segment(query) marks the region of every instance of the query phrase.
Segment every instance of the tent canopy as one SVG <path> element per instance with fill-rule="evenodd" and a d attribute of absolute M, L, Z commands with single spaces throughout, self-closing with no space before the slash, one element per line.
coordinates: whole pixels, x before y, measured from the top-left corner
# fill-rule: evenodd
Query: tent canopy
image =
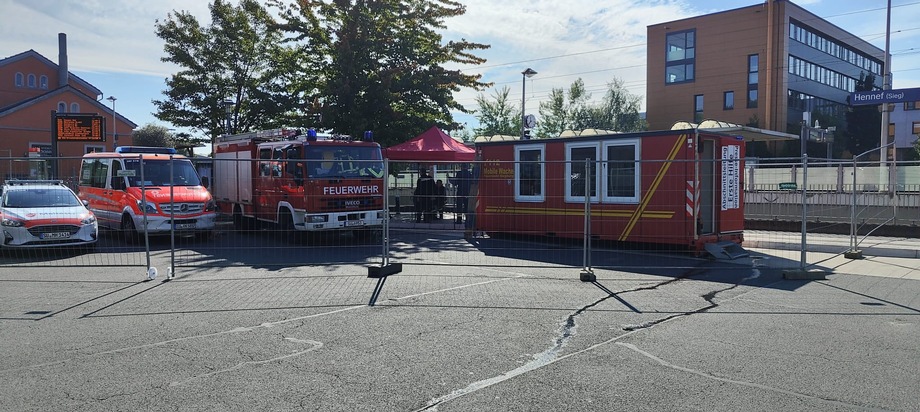
<path fill-rule="evenodd" d="M 453 139 L 438 128 L 434 126 L 418 136 L 406 142 L 384 149 L 384 156 L 391 160 L 427 162 L 450 162 L 454 161 L 463 162 L 471 162 L 475 160 L 475 150 Z"/>

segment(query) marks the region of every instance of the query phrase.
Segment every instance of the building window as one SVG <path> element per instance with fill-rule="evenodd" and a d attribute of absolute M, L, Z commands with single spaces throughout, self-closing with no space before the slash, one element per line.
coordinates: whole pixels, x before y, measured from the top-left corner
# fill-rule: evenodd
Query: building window
<path fill-rule="evenodd" d="M 14 76 L 14 80 L 16 88 L 17 87 L 23 87 L 24 83 L 24 77 L 23 73 L 19 72 L 17 72 Z"/>
<path fill-rule="evenodd" d="M 58 102 L 57 107 L 57 112 L 60 113 L 66 113 L 67 111 L 67 106 L 65 102 Z"/>
<path fill-rule="evenodd" d="M 105 152 L 105 149 L 106 150 L 104 146 L 94 145 L 86 145 L 84 149 L 84 153 L 86 154 L 98 152 Z"/>
<path fill-rule="evenodd" d="M 604 143 L 605 152 L 604 163 L 606 171 L 604 184 L 603 201 L 610 203 L 623 203 L 634 204 L 639 202 L 640 174 L 639 151 L 639 140 L 618 140 Z"/>
<path fill-rule="evenodd" d="M 912 125 L 912 134 L 920 136 L 920 122 L 913 122 Z"/>
<path fill-rule="evenodd" d="M 918 110 L 918 102 L 916 101 L 911 101 L 907 102 L 904 102 L 904 109 L 905 111 L 912 110 Z"/>
<path fill-rule="evenodd" d="M 566 171 L 565 175 L 568 179 L 566 190 L 566 201 L 571 202 L 585 202 L 586 188 L 589 192 L 588 195 L 594 202 L 597 197 L 597 189 L 599 185 L 597 171 L 598 147 L 598 143 L 577 143 L 566 145 Z"/>
<path fill-rule="evenodd" d="M 545 184 L 544 180 L 545 172 L 544 152 L 545 148 L 543 145 L 522 145 L 515 148 L 515 162 L 514 166 L 515 186 L 515 201 L 524 202 L 543 202 L 545 199 Z"/>
<path fill-rule="evenodd" d="M 724 91 L 723 106 L 723 110 L 733 110 L 734 106 L 734 92 L 732 91 L 726 91 L 725 93 Z"/>
<path fill-rule="evenodd" d="M 41 75 L 39 79 L 39 88 L 47 90 L 48 88 L 48 77 L 44 75 Z"/>
<path fill-rule="evenodd" d="M 70 112 L 74 113 L 78 113 L 80 112 L 80 108 L 79 103 L 74 102 L 70 104 Z"/>
<path fill-rule="evenodd" d="M 31 88 L 35 88 L 36 86 L 36 78 L 34 74 L 29 74 L 27 78 L 28 80 L 28 87 Z"/>
<path fill-rule="evenodd" d="M 758 54 L 748 55 L 748 91 L 747 108 L 757 108 L 759 75 L 759 58 Z"/>
<path fill-rule="evenodd" d="M 888 128 L 888 137 L 890 138 L 894 138 L 895 136 L 895 123 L 889 123 Z"/>
<path fill-rule="evenodd" d="M 698 124 L 703 121 L 704 101 L 703 95 L 694 95 L 694 122 Z"/>
<path fill-rule="evenodd" d="M 695 31 L 692 30 L 688 31 L 671 33 L 666 36 L 666 84 L 689 82 L 693 81 L 695 77 Z"/>

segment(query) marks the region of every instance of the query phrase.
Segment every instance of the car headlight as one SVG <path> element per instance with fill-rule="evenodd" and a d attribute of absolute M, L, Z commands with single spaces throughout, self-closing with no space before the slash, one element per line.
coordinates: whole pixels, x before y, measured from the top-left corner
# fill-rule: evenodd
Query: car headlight
<path fill-rule="evenodd" d="M 137 206 L 143 210 L 145 209 L 147 214 L 156 213 L 157 213 L 157 209 L 156 205 L 150 202 L 145 202 L 138 200 L 137 202 Z"/>
<path fill-rule="evenodd" d="M 87 225 L 95 223 L 97 220 L 94 215 L 91 214 L 81 220 L 81 223 L 85 225 Z"/>
<path fill-rule="evenodd" d="M 324 223 L 328 221 L 328 216 L 326 215 L 308 215 L 306 218 L 306 222 L 309 223 Z"/>
<path fill-rule="evenodd" d="M 3 218 L 1 222 L 0 220 L 0 225 L 8 227 L 19 227 L 23 226 L 23 222 L 22 221 L 9 218 Z"/>
<path fill-rule="evenodd" d="M 205 210 L 206 212 L 210 212 L 215 211 L 217 206 L 216 202 L 212 199 L 207 202 L 205 206 Z"/>

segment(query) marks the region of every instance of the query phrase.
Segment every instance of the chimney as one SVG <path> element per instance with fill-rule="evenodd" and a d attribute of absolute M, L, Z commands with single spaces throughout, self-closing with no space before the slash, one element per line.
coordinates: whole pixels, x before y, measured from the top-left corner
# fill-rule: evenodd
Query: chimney
<path fill-rule="evenodd" d="M 58 87 L 62 87 L 69 84 L 69 74 L 67 54 L 67 48 L 66 33 L 59 33 L 58 37 L 59 45 Z"/>

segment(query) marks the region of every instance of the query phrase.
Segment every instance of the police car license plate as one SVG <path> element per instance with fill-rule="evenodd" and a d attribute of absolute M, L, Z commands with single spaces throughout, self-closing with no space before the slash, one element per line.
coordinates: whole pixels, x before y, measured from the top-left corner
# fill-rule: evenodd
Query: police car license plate
<path fill-rule="evenodd" d="M 68 232 L 51 232 L 47 233 L 44 233 L 40 234 L 39 238 L 42 239 L 54 239 L 67 238 L 71 236 L 72 235 Z"/>
<path fill-rule="evenodd" d="M 183 230 L 192 229 L 196 228 L 194 223 L 177 223 L 179 224 L 175 224 L 175 229 L 178 230 Z"/>
<path fill-rule="evenodd" d="M 346 226 L 361 226 L 363 225 L 363 221 L 361 220 L 350 220 L 345 222 Z"/>

